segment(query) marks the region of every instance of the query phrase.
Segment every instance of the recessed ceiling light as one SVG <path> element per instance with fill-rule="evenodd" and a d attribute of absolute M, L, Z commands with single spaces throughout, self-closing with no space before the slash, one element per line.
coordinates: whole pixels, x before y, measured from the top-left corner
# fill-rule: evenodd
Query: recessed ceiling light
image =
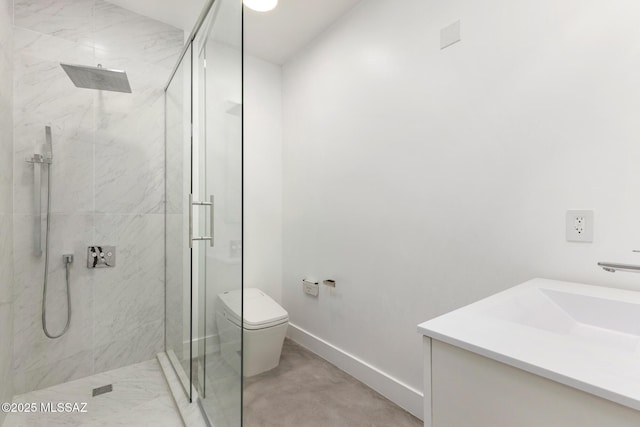
<path fill-rule="evenodd" d="M 243 0 L 244 5 L 251 9 L 256 11 L 263 12 L 269 11 L 275 8 L 278 4 L 278 0 Z"/>

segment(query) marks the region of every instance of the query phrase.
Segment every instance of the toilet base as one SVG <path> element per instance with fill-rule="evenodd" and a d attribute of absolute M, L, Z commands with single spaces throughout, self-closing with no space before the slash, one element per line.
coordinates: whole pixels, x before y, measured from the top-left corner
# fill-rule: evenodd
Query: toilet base
<path fill-rule="evenodd" d="M 283 324 L 260 330 L 244 330 L 243 376 L 248 377 L 256 375 L 270 370 L 276 368 L 279 364 L 282 348 L 288 325 L 288 322 Z"/>
<path fill-rule="evenodd" d="M 282 348 L 288 325 L 288 322 L 267 328 L 256 330 L 243 329 L 243 377 L 250 377 L 276 368 L 279 364 Z M 221 340 L 221 354 L 224 360 L 231 365 L 236 372 L 240 373 L 240 340 L 239 327 L 220 315 L 218 322 Z M 223 323 L 224 327 L 220 328 Z"/>

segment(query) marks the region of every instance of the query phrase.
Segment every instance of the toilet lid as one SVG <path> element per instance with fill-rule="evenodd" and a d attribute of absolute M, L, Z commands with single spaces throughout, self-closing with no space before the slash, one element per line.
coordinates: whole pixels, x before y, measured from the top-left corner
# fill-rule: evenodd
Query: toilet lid
<path fill-rule="evenodd" d="M 259 329 L 277 325 L 283 323 L 288 320 L 288 313 L 278 304 L 271 298 L 258 289 L 252 288 L 244 289 L 244 306 L 243 327 L 246 329 Z M 234 323 L 238 324 L 240 319 L 241 303 L 240 305 L 241 291 L 236 290 L 223 293 L 219 295 L 221 301 L 223 302 L 226 313 Z"/>

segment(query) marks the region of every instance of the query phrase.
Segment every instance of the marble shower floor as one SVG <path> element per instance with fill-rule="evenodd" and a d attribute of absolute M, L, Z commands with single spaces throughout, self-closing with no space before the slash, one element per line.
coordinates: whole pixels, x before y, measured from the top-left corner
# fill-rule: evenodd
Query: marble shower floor
<path fill-rule="evenodd" d="M 8 414 L 2 427 L 50 427 L 67 426 L 98 427 L 127 426 L 182 427 L 183 423 L 177 410 L 169 389 L 158 362 L 154 359 L 148 361 L 47 388 L 16 396 L 12 401 L 27 403 L 36 402 L 38 406 L 43 402 L 70 402 L 87 402 L 86 413 L 52 413 Z M 113 391 L 92 398 L 92 389 L 113 383 Z"/>
<path fill-rule="evenodd" d="M 244 427 L 373 427 L 420 427 L 424 423 L 365 385 L 309 351 L 289 340 L 285 340 L 280 364 L 276 369 L 244 380 Z"/>

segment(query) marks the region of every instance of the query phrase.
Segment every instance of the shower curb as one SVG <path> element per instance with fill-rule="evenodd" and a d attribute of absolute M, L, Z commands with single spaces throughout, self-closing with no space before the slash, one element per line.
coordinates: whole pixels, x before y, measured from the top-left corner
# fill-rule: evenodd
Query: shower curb
<path fill-rule="evenodd" d="M 170 362 L 166 353 L 158 353 L 156 357 L 161 367 L 163 374 L 171 392 L 171 394 L 179 412 L 184 425 L 187 427 L 212 427 L 204 417 L 201 409 L 198 403 L 199 399 L 198 394 L 194 386 L 192 389 L 193 403 L 189 402 L 178 377 Z"/>

